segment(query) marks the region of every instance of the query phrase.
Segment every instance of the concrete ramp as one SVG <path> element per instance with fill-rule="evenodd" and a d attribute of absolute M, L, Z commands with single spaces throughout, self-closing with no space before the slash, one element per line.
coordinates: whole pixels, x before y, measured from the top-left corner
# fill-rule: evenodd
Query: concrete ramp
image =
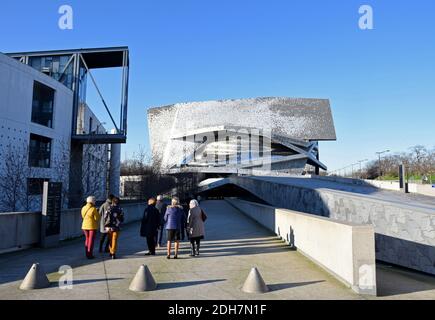
<path fill-rule="evenodd" d="M 251 202 L 234 199 L 226 199 L 230 204 L 265 227 L 279 235 L 283 240 L 326 270 L 338 279 L 358 293 L 363 294 L 376 295 L 376 273 L 374 231 L 372 226 L 340 222 L 329 218 L 321 217 L 283 209 L 279 209 Z"/>
<path fill-rule="evenodd" d="M 421 195 L 408 195 L 390 191 L 379 190 L 371 186 L 355 186 L 311 178 L 298 177 L 250 176 L 232 176 L 216 183 L 203 184 L 199 190 L 205 192 L 222 187 L 224 183 L 239 187 L 274 207 L 283 208 L 315 215 L 327 217 L 340 221 L 361 224 L 370 224 L 375 228 L 376 259 L 382 261 L 428 273 L 435 274 L 435 198 Z"/>

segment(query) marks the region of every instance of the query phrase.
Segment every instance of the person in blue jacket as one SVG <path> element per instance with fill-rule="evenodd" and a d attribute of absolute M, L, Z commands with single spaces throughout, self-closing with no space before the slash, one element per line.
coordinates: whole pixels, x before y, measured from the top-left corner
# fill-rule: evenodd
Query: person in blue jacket
<path fill-rule="evenodd" d="M 182 221 L 184 214 L 183 208 L 179 205 L 179 200 L 177 197 L 173 197 L 171 201 L 171 205 L 167 207 L 167 209 L 164 218 L 165 223 L 167 232 L 167 259 L 170 259 L 171 253 L 172 242 L 175 242 L 175 250 L 174 259 L 178 259 L 178 255 L 180 236 L 180 230 L 182 225 Z"/>

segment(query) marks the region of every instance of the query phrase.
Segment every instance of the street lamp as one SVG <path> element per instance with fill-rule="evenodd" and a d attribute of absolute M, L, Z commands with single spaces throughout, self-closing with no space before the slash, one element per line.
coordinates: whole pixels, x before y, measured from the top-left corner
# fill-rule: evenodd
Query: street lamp
<path fill-rule="evenodd" d="M 359 163 L 354 163 L 356 164 L 351 164 L 351 170 L 352 174 L 351 172 L 351 178 L 354 178 L 354 166 L 358 164 Z"/>
<path fill-rule="evenodd" d="M 379 164 L 378 162 L 379 170 L 379 177 L 380 179 L 382 175 L 381 166 L 381 156 L 382 154 L 390 152 L 390 150 L 383 150 L 385 151 L 376 152 L 377 156 L 378 154 L 379 160 Z"/>
<path fill-rule="evenodd" d="M 362 179 L 362 163 L 368 161 L 368 159 L 363 159 L 365 160 L 358 160 L 358 162 L 360 166 L 360 179 Z"/>
<path fill-rule="evenodd" d="M 343 168 L 344 172 L 344 173 L 343 177 L 347 177 L 347 169 L 350 167 L 348 166 L 347 166 Z"/>
<path fill-rule="evenodd" d="M 340 168 L 339 171 L 339 176 L 341 177 L 345 176 L 344 175 L 343 169 L 345 168 Z"/>
<path fill-rule="evenodd" d="M 344 172 L 343 177 L 347 178 L 347 169 L 351 166 L 347 165 L 349 166 L 345 166 L 343 169 Z"/>

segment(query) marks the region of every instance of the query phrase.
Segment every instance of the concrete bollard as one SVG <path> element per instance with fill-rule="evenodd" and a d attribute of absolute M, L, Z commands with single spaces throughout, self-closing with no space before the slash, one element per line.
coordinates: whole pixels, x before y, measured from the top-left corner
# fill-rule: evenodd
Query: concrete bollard
<path fill-rule="evenodd" d="M 246 293 L 265 293 L 269 291 L 269 289 L 265 283 L 257 268 L 253 267 L 250 272 L 242 288 L 242 291 Z"/>
<path fill-rule="evenodd" d="M 42 266 L 38 263 L 34 263 L 28 272 L 26 276 L 22 282 L 20 286 L 21 291 L 22 290 L 30 290 L 47 288 L 50 286 L 50 282 L 47 277 L 44 271 Z"/>
<path fill-rule="evenodd" d="M 155 290 L 157 287 L 157 285 L 151 273 L 146 265 L 141 265 L 130 285 L 129 290 L 137 292 L 142 292 Z"/>

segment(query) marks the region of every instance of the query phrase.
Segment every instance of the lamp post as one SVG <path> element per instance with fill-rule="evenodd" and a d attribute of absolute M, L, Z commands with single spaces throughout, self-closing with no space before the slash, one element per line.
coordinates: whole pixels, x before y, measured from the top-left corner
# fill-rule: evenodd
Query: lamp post
<path fill-rule="evenodd" d="M 362 179 L 362 163 L 368 161 L 368 159 L 363 159 L 365 160 L 358 160 L 358 162 L 360 166 L 360 179 Z"/>
<path fill-rule="evenodd" d="M 347 169 L 351 166 L 347 166 L 345 167 L 344 168 L 344 177 L 347 177 L 348 176 Z"/>
<path fill-rule="evenodd" d="M 343 168 L 344 170 L 344 177 L 347 178 L 348 177 L 347 170 L 349 167 L 350 169 L 350 165 L 347 166 Z"/>
<path fill-rule="evenodd" d="M 344 168 L 341 168 L 340 171 L 340 176 L 343 177 L 345 176 L 345 172 Z"/>
<path fill-rule="evenodd" d="M 390 152 L 390 150 L 383 150 L 385 151 L 376 152 L 376 153 L 378 156 L 379 161 L 378 165 L 379 169 L 378 167 L 379 171 L 379 177 L 380 179 L 382 175 L 381 164 L 381 156 L 382 154 Z"/>
<path fill-rule="evenodd" d="M 359 162 L 352 164 L 351 165 L 352 171 L 351 175 L 352 173 L 351 177 L 353 180 L 354 176 L 354 166 L 359 164 L 357 163 Z"/>

